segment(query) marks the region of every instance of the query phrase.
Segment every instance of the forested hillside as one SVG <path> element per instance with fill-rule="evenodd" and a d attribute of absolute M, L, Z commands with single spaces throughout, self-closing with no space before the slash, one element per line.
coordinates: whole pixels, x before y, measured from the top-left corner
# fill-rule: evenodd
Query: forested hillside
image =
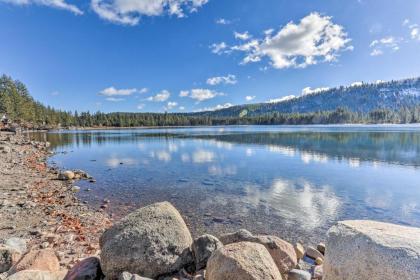
<path fill-rule="evenodd" d="M 4 75 L 0 77 L 0 114 L 7 113 L 8 117 L 13 121 L 26 126 L 30 126 L 33 124 L 39 125 L 43 124 L 50 125 L 55 125 L 59 123 L 67 124 L 72 122 L 73 117 L 70 112 L 63 112 L 44 105 L 34 100 L 29 93 L 26 87 L 22 82 L 13 80 L 9 76 Z"/>
<path fill-rule="evenodd" d="M 44 105 L 34 100 L 23 83 L 4 75 L 0 79 L 0 113 L 7 113 L 10 119 L 18 125 L 31 128 L 84 127 L 124 127 L 147 126 L 185 126 L 206 125 L 269 124 L 314 124 L 367 123 L 420 123 L 420 79 L 415 79 L 378 84 L 368 84 L 356 87 L 343 87 L 278 103 L 269 103 L 237 106 L 217 111 L 196 113 L 139 113 L 65 112 Z"/>
<path fill-rule="evenodd" d="M 362 84 L 346 87 L 343 86 L 301 96 L 280 102 L 274 103 L 265 103 L 235 106 L 217 111 L 204 113 L 204 115 L 223 117 L 231 116 L 256 116 L 274 112 L 283 113 L 308 113 L 320 111 L 332 111 L 342 107 L 352 112 L 367 113 L 379 109 L 394 111 L 398 111 L 414 107 L 420 105 L 420 78 L 396 81 Z"/>

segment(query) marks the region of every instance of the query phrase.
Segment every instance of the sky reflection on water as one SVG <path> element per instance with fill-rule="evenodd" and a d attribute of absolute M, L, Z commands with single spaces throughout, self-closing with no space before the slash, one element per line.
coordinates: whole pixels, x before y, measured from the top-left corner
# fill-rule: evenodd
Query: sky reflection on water
<path fill-rule="evenodd" d="M 83 188 L 91 188 L 92 192 L 80 192 L 80 198 L 88 201 L 97 208 L 105 197 L 111 200 L 110 211 L 120 216 L 137 207 L 157 201 L 168 200 L 177 206 L 193 229 L 194 234 L 208 232 L 216 234 L 242 228 L 261 233 L 273 233 L 292 240 L 300 239 L 305 242 L 321 240 L 326 231 L 335 221 L 345 219 L 374 219 L 410 225 L 420 226 L 420 131 L 419 127 L 329 127 L 252 127 L 140 130 L 96 131 L 53 133 L 37 137 L 47 137 L 57 152 L 68 151 L 52 157 L 51 161 L 61 167 L 84 169 L 97 178 L 97 183 L 78 182 Z"/>

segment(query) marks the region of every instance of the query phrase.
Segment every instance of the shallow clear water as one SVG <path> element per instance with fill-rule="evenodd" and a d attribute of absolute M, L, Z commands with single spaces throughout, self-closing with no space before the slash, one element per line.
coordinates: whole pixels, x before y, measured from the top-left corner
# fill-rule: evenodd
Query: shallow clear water
<path fill-rule="evenodd" d="M 191 128 L 76 131 L 56 132 L 37 135 L 51 142 L 54 150 L 58 153 L 50 159 L 51 164 L 64 168 L 85 170 L 98 180 L 94 184 L 82 181 L 76 183 L 83 188 L 78 195 L 94 207 L 99 207 L 105 198 L 111 200 L 109 209 L 117 218 L 138 207 L 158 201 L 169 200 L 181 211 L 195 236 L 205 232 L 216 234 L 242 228 L 246 228 L 253 232 L 275 234 L 292 241 L 315 242 L 323 239 L 328 228 L 338 220 L 349 219 L 373 219 L 420 227 L 420 126 L 243 126 L 239 127 L 207 127 Z M 91 192 L 82 191 L 91 187 Z"/>

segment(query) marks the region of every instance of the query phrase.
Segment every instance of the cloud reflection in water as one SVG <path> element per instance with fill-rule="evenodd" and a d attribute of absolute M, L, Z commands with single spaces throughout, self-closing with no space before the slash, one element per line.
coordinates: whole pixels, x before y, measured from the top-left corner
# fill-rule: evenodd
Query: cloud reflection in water
<path fill-rule="evenodd" d="M 263 200 L 269 209 L 273 211 L 273 214 L 280 216 L 286 220 L 293 222 L 308 230 L 321 226 L 327 222 L 335 219 L 338 213 L 341 204 L 340 200 L 331 190 L 329 186 L 324 186 L 316 187 L 307 180 L 301 180 L 295 181 L 279 178 L 275 180 L 270 188 L 266 189 L 250 186 L 246 187 L 246 191 L 247 195 L 246 200 L 256 208 Z"/>

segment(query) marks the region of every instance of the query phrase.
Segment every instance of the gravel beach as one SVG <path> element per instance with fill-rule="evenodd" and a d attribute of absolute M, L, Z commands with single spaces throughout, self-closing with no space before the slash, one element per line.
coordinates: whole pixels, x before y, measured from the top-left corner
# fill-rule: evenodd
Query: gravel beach
<path fill-rule="evenodd" d="M 59 171 L 47 166 L 46 161 L 50 153 L 47 148 L 49 143 L 30 141 L 27 137 L 0 132 L 0 242 L 12 237 L 22 238 L 26 240 L 29 248 L 52 248 L 56 253 L 62 268 L 69 268 L 79 260 L 88 256 L 97 255 L 99 251 L 98 239 L 103 231 L 112 224 L 108 215 L 100 210 L 91 209 L 76 198 L 72 189 L 74 180 L 58 180 Z"/>

